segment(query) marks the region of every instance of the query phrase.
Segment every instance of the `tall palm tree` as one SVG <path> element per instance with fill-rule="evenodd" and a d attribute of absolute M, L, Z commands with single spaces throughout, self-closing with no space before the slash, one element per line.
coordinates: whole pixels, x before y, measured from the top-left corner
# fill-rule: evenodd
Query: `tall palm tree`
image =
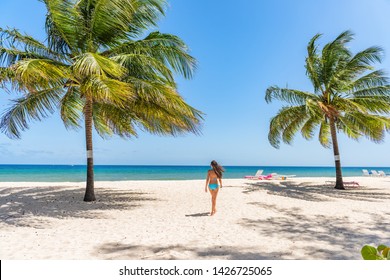
<path fill-rule="evenodd" d="M 307 47 L 306 68 L 307 74 L 314 87 L 314 92 L 309 92 L 274 86 L 269 87 L 266 91 L 265 99 L 269 103 L 275 99 L 289 103 L 289 106 L 282 107 L 275 117 L 271 119 L 268 139 L 272 146 L 279 148 L 280 140 L 288 144 L 292 142 L 294 136 L 299 130 L 304 138 L 309 139 L 314 137 L 316 128 L 319 128 L 319 140 L 322 146 L 329 148 L 332 143 L 336 170 L 336 189 L 344 189 L 342 177 L 339 149 L 337 139 L 337 132 L 344 132 L 348 137 L 356 140 L 363 136 L 375 142 L 382 142 L 385 131 L 390 131 L 390 120 L 387 116 L 390 111 L 390 86 L 387 78 L 382 70 L 374 70 L 373 63 L 381 62 L 383 50 L 378 47 L 371 47 L 353 55 L 346 46 L 353 38 L 353 34 L 349 31 L 344 31 L 335 40 L 327 44 L 320 50 L 317 44 L 320 34 L 315 35 L 310 41 Z"/>
<path fill-rule="evenodd" d="M 137 136 L 137 127 L 152 133 L 164 135 L 175 135 L 187 132 L 198 133 L 202 116 L 201 112 L 188 105 L 178 93 L 173 74 L 177 73 L 187 78 L 191 78 L 196 67 L 196 61 L 188 52 L 188 48 L 181 39 L 174 35 L 152 32 L 143 38 L 139 37 L 156 24 L 157 20 L 163 15 L 166 4 L 165 0 L 42 0 L 47 8 L 46 25 L 47 38 L 45 44 L 14 29 L 0 29 L 0 84 L 10 86 L 13 90 L 22 93 L 22 97 L 13 101 L 13 105 L 2 116 L 0 127 L 5 134 L 12 138 L 20 138 L 22 131 L 28 128 L 29 119 L 40 120 L 59 109 L 63 122 L 67 128 L 80 128 L 84 120 L 86 139 L 87 163 L 87 173 L 85 201 L 95 201 L 94 186 L 92 132 L 93 126 L 101 137 L 115 134 L 124 137 Z"/>

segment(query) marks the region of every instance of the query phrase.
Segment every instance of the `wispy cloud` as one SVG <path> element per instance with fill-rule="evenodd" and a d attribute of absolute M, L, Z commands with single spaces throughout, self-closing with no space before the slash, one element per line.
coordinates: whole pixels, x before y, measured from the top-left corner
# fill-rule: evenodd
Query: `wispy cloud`
<path fill-rule="evenodd" d="M 31 150 L 23 150 L 22 152 L 23 154 L 32 155 L 50 155 L 55 154 L 51 151 L 41 150 L 33 150 L 29 149 Z"/>
<path fill-rule="evenodd" d="M 4 144 L 0 144 L 0 155 L 4 156 L 4 155 L 8 156 L 13 154 L 13 153 L 10 149 L 8 145 Z"/>

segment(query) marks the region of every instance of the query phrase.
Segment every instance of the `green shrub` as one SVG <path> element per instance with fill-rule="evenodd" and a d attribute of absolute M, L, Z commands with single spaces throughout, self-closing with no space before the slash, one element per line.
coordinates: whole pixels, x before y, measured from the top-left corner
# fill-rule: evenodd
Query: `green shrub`
<path fill-rule="evenodd" d="M 390 260 L 390 247 L 389 247 L 385 245 L 380 245 L 376 248 L 372 246 L 366 245 L 361 249 L 361 254 L 364 260 Z"/>

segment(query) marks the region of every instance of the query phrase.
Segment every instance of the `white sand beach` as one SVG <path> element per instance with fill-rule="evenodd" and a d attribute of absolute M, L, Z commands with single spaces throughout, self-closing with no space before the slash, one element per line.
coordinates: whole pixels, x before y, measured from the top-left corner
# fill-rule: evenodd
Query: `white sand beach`
<path fill-rule="evenodd" d="M 335 178 L 294 178 L 283 181 L 276 180 L 260 181 L 241 179 L 226 179 L 217 199 L 217 213 L 210 217 L 210 194 L 204 192 L 204 180 L 176 181 L 139 181 L 95 182 L 97 201 L 92 203 L 82 202 L 85 183 L 0 183 L 0 259 L 31 260 L 61 259 L 72 260 L 89 259 L 188 260 L 217 259 L 227 260 L 252 259 L 265 259 L 280 260 L 284 259 L 315 260 L 339 259 L 360 260 L 360 248 L 366 244 L 390 244 L 389 221 L 390 178 L 356 177 L 343 180 L 360 182 L 360 188 L 339 191 L 323 184 Z"/>

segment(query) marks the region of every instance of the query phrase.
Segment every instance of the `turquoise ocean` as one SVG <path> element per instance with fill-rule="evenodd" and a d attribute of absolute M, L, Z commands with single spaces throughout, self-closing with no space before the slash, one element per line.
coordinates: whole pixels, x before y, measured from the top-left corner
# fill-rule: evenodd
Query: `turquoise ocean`
<path fill-rule="evenodd" d="M 124 165 L 95 165 L 95 181 L 112 181 L 135 180 L 183 180 L 204 179 L 209 166 L 165 166 L 143 165 L 138 166 L 134 165 L 130 166 Z M 86 173 L 86 165 L 0 165 L 0 182 L 80 182 L 85 181 Z M 277 173 L 284 175 L 295 175 L 298 177 L 335 177 L 335 167 L 318 167 L 296 166 L 224 166 L 225 169 L 224 178 L 242 178 L 247 175 L 254 175 L 259 168 L 264 170 L 263 174 Z M 342 167 L 343 176 L 362 176 L 362 169 L 375 170 L 383 170 L 386 174 L 390 174 L 390 167 L 376 167 L 365 166 L 361 167 Z"/>

